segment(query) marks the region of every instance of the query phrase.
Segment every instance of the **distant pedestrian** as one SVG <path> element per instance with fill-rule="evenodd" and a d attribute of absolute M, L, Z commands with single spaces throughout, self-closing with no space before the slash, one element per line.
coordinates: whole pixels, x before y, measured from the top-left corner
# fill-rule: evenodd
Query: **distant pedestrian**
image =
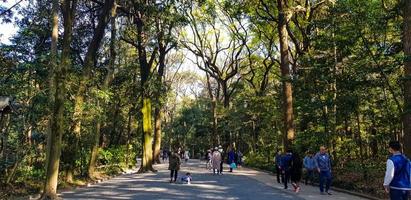
<path fill-rule="evenodd" d="M 319 186 L 321 194 L 325 195 L 323 194 L 333 195 L 329 191 L 332 179 L 331 170 L 331 159 L 329 155 L 325 146 L 320 146 L 320 151 L 316 154 L 314 158 L 316 167 L 319 174 L 320 182 Z M 325 194 L 324 192 L 324 183 L 325 185 Z"/>
<path fill-rule="evenodd" d="M 185 162 L 187 163 L 190 157 L 189 151 L 187 150 L 185 150 L 184 155 Z"/>
<path fill-rule="evenodd" d="M 383 185 L 386 191 L 389 195 L 391 200 L 408 200 L 410 196 L 411 184 L 410 165 L 410 161 L 405 155 L 400 152 L 401 144 L 397 141 L 391 141 L 389 144 L 389 151 L 392 155 L 390 157 L 387 161 L 386 166 L 386 172 Z"/>
<path fill-rule="evenodd" d="M 224 157 L 224 153 L 223 149 L 221 145 L 219 145 L 218 150 L 220 152 L 221 158 L 220 167 L 219 174 L 222 175 L 223 173 L 223 167 Z"/>
<path fill-rule="evenodd" d="M 281 163 L 282 157 L 281 151 L 277 151 L 276 155 L 274 159 L 276 171 L 277 182 L 280 183 L 281 183 L 282 178 L 283 180 L 283 175 L 281 167 Z"/>
<path fill-rule="evenodd" d="M 238 155 L 238 164 L 237 162 L 238 167 L 241 167 L 242 165 L 243 160 L 242 160 L 243 158 L 243 154 L 239 149 L 237 153 Z"/>
<path fill-rule="evenodd" d="M 169 165 L 168 169 L 170 170 L 170 183 L 175 182 L 176 182 L 178 176 L 178 172 L 180 169 L 181 162 L 181 158 L 180 158 L 178 150 L 172 152 L 169 159 Z"/>
<path fill-rule="evenodd" d="M 211 164 L 212 162 L 211 163 L 212 154 L 212 150 L 208 150 L 206 154 L 206 162 L 207 160 L 206 165 L 206 169 L 211 170 L 212 168 Z"/>
<path fill-rule="evenodd" d="M 168 150 L 164 149 L 162 152 L 162 158 L 163 162 L 168 159 L 169 155 L 169 154 Z"/>
<path fill-rule="evenodd" d="M 294 188 L 294 190 L 297 194 L 300 190 L 300 183 L 302 175 L 302 170 L 303 164 L 301 159 L 299 155 L 295 150 L 292 154 L 291 165 L 290 169 L 291 173 L 291 181 Z"/>
<path fill-rule="evenodd" d="M 290 180 L 291 174 L 291 168 L 292 156 L 292 152 L 291 150 L 287 150 L 287 152 L 283 157 L 282 155 L 281 164 L 281 170 L 283 171 L 284 175 L 284 179 L 283 181 L 284 185 L 284 189 L 288 189 L 288 181 Z"/>
<path fill-rule="evenodd" d="M 306 156 L 305 157 L 303 161 L 304 167 L 305 171 L 306 169 L 305 180 L 305 185 L 307 185 L 308 181 L 312 184 L 313 184 L 314 178 L 314 171 L 316 166 L 315 165 L 315 161 L 312 152 L 308 151 Z"/>
<path fill-rule="evenodd" d="M 233 149 L 231 147 L 230 150 L 229 150 L 227 159 L 228 163 L 230 166 L 230 172 L 233 172 L 233 168 L 236 168 L 235 159 L 235 153 Z"/>
<path fill-rule="evenodd" d="M 221 154 L 218 150 L 218 147 L 215 147 L 215 149 L 213 153 L 212 154 L 212 162 L 213 174 L 221 174 L 220 169 L 220 165 L 222 158 L 221 159 Z"/>

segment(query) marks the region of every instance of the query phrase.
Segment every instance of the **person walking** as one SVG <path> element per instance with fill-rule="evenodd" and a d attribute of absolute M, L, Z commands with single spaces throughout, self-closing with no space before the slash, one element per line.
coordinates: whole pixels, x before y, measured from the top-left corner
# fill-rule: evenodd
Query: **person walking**
<path fill-rule="evenodd" d="M 242 165 L 242 161 L 243 155 L 241 151 L 239 149 L 237 155 L 238 153 L 238 164 L 237 162 L 238 167 L 241 167 Z"/>
<path fill-rule="evenodd" d="M 206 169 L 211 170 L 212 168 L 211 164 L 212 162 L 211 163 L 212 154 L 212 150 L 207 150 L 206 157 Z"/>
<path fill-rule="evenodd" d="M 319 174 L 320 183 L 319 185 L 321 194 L 324 195 L 324 194 L 333 195 L 329 191 L 332 179 L 331 170 L 331 159 L 328 153 L 327 154 L 327 149 L 325 146 L 321 146 L 319 152 L 314 156 L 315 165 Z M 325 194 L 324 191 L 324 183 L 325 185 Z"/>
<path fill-rule="evenodd" d="M 222 175 L 223 173 L 222 174 L 223 170 L 224 155 L 223 149 L 221 145 L 219 145 L 218 150 L 220 153 L 221 158 L 220 167 L 219 174 Z"/>
<path fill-rule="evenodd" d="M 291 172 L 292 153 L 292 151 L 291 150 L 287 150 L 287 152 L 283 157 L 282 155 L 281 162 L 281 169 L 284 174 L 284 179 L 283 181 L 284 185 L 284 189 L 288 189 L 288 181 L 290 180 Z"/>
<path fill-rule="evenodd" d="M 305 156 L 303 161 L 304 167 L 305 171 L 306 169 L 305 180 L 305 185 L 309 184 L 308 183 L 309 180 L 312 185 L 314 180 L 314 175 L 315 163 L 314 158 L 312 152 L 308 151 L 307 150 L 307 155 Z"/>
<path fill-rule="evenodd" d="M 281 151 L 278 150 L 274 159 L 276 171 L 277 182 L 280 183 L 283 178 L 284 180 L 283 175 L 281 167 L 281 162 L 282 156 Z"/>
<path fill-rule="evenodd" d="M 230 148 L 229 152 L 228 153 L 228 157 L 227 161 L 228 159 L 228 163 L 230 166 L 230 172 L 233 172 L 233 168 L 236 166 L 235 161 L 235 153 L 233 149 L 234 148 Z"/>
<path fill-rule="evenodd" d="M 392 155 L 389 158 L 386 163 L 386 171 L 383 185 L 385 190 L 389 195 L 391 200 L 408 200 L 410 196 L 411 184 L 410 165 L 410 161 L 405 155 L 400 152 L 401 144 L 397 141 L 391 141 L 389 144 L 389 151 Z"/>
<path fill-rule="evenodd" d="M 174 182 L 175 183 L 177 179 L 178 175 L 178 171 L 180 170 L 181 160 L 178 150 L 174 150 L 176 151 L 172 152 L 169 158 L 169 165 L 168 169 L 170 170 L 170 183 Z M 174 177 L 174 181 L 173 179 Z"/>
<path fill-rule="evenodd" d="M 299 155 L 295 150 L 292 155 L 290 171 L 291 171 L 291 179 L 292 185 L 294 188 L 294 190 L 297 194 L 300 190 L 300 183 L 302 175 L 302 170 L 303 164 L 301 159 Z"/>
<path fill-rule="evenodd" d="M 184 154 L 185 163 L 187 163 L 190 157 L 189 151 L 187 149 L 186 151 L 185 149 Z"/>
<path fill-rule="evenodd" d="M 169 153 L 167 149 L 164 149 L 162 153 L 163 155 L 162 160 L 163 158 L 163 162 L 168 159 Z"/>
<path fill-rule="evenodd" d="M 215 147 L 215 149 L 212 155 L 211 161 L 212 161 L 213 174 L 215 175 L 217 171 L 217 174 L 221 174 L 220 170 L 220 166 L 222 158 L 221 159 L 221 154 L 218 150 L 218 147 Z"/>

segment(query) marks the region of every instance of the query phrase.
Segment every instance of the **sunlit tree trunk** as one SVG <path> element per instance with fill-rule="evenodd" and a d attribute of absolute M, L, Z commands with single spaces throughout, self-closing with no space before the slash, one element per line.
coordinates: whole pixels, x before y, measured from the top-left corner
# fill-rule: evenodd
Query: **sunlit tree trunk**
<path fill-rule="evenodd" d="M 281 64 L 280 64 L 282 79 L 283 87 L 282 85 L 283 91 L 283 100 L 284 122 L 284 133 L 283 137 L 284 147 L 288 148 L 294 139 L 295 135 L 294 125 L 293 108 L 292 79 L 291 81 L 289 53 L 288 34 L 286 27 L 288 19 L 287 18 L 287 14 L 284 7 L 287 0 L 277 0 L 278 8 L 278 30 L 279 36 L 280 50 Z"/>
<path fill-rule="evenodd" d="M 162 120 L 164 112 L 162 107 L 163 107 L 161 100 L 161 96 L 164 94 L 158 93 L 158 101 L 154 114 L 155 124 L 154 143 L 153 154 L 154 162 L 157 163 L 161 163 L 160 160 L 160 154 L 162 135 Z M 161 88 L 163 83 L 163 79 L 165 67 L 165 58 L 167 53 L 165 41 L 164 43 L 164 32 L 161 28 L 159 22 L 157 22 L 158 30 L 160 30 L 159 33 L 158 44 L 159 42 L 159 59 L 158 80 L 158 84 L 162 84 L 157 88 Z"/>
<path fill-rule="evenodd" d="M 153 167 L 153 146 L 152 144 L 154 136 L 152 125 L 152 105 L 151 98 L 149 94 L 149 80 L 150 76 L 151 68 L 155 54 L 155 51 L 151 57 L 150 61 L 147 61 L 147 55 L 145 47 L 146 43 L 146 36 L 144 30 L 144 23 L 141 18 L 136 19 L 137 31 L 137 46 L 140 69 L 141 85 L 142 99 L 141 103 L 142 103 L 141 111 L 142 115 L 142 123 L 143 135 L 142 139 L 143 149 L 142 147 L 143 152 L 141 166 L 138 172 L 143 173 L 149 171 L 156 171 Z"/>
<path fill-rule="evenodd" d="M 59 166 L 61 150 L 61 140 L 64 129 L 64 116 L 65 86 L 65 78 L 70 61 L 70 46 L 72 38 L 72 30 L 75 10 L 77 2 L 76 0 L 66 0 L 63 2 L 62 11 L 64 19 L 64 24 L 63 48 L 60 65 L 57 62 L 57 49 L 58 27 L 58 10 L 59 4 L 57 0 L 54 0 L 52 6 L 52 34 L 51 57 L 51 66 L 53 69 L 54 75 L 52 75 L 53 81 L 51 85 L 51 93 L 54 97 L 51 105 L 52 115 L 50 131 L 47 139 L 46 158 L 46 177 L 43 194 L 43 198 L 50 199 L 57 199 L 57 187 L 59 170 Z"/>
<path fill-rule="evenodd" d="M 210 134 L 210 142 L 212 142 L 212 146 L 216 146 L 220 144 L 220 137 L 218 133 L 217 126 L 218 128 L 217 110 L 217 100 L 215 96 L 212 91 L 210 79 L 210 77 L 207 73 L 206 75 L 207 79 L 207 87 L 209 95 L 211 100 L 211 104 L 212 120 L 213 132 L 211 136 Z"/>
<path fill-rule="evenodd" d="M 404 26 L 403 41 L 405 58 L 404 65 L 405 78 L 404 79 L 404 106 L 403 123 L 404 139 L 403 137 L 404 143 L 404 151 L 407 156 L 411 156 L 411 1 L 406 0 L 404 10 Z"/>

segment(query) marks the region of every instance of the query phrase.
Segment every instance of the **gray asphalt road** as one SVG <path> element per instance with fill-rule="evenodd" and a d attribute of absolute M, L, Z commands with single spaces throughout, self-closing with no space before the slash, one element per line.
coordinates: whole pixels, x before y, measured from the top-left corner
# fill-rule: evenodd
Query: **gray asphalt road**
<path fill-rule="evenodd" d="M 204 164 L 200 164 L 198 160 L 191 160 L 188 164 L 184 164 L 179 174 L 179 176 L 188 171 L 192 173 L 193 181 L 191 185 L 173 183 L 169 183 L 169 172 L 166 164 L 156 165 L 157 173 L 139 174 L 130 174 L 117 177 L 112 179 L 92 186 L 87 188 L 83 188 L 68 192 L 63 192 L 60 196 L 64 199 L 97 199 L 101 200 L 124 199 L 142 200 L 149 199 L 162 200 L 177 199 L 175 200 L 183 199 L 198 200 L 196 199 L 233 200 L 241 199 L 248 200 L 286 200 L 291 199 L 300 200 L 301 198 L 266 185 L 254 179 L 245 176 L 229 174 L 228 172 L 221 176 L 212 175 L 210 172 L 204 169 Z"/>

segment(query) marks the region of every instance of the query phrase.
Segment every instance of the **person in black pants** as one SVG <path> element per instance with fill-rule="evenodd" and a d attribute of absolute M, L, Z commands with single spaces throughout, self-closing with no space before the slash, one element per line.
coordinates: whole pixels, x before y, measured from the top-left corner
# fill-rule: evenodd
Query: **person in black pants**
<path fill-rule="evenodd" d="M 275 164 L 276 172 L 277 182 L 280 183 L 282 182 L 280 181 L 284 179 L 281 167 L 281 160 L 282 158 L 281 151 L 277 151 L 277 153 L 274 160 Z"/>
<path fill-rule="evenodd" d="M 283 170 L 284 174 L 284 181 L 283 179 L 284 185 L 284 189 L 287 189 L 288 187 L 288 182 L 290 179 L 292 171 L 291 170 L 292 155 L 292 151 L 288 149 L 286 155 L 282 157 L 281 162 L 281 169 Z"/>
<path fill-rule="evenodd" d="M 178 172 L 180 168 L 181 162 L 181 158 L 180 158 L 178 150 L 177 150 L 172 153 L 171 154 L 169 160 L 169 165 L 168 169 L 170 170 L 170 183 L 175 182 L 176 182 L 178 176 Z M 173 179 L 174 177 L 174 181 Z"/>
<path fill-rule="evenodd" d="M 220 170 L 219 172 L 221 176 L 223 174 L 222 171 L 223 173 L 223 168 L 224 158 L 223 149 L 221 145 L 219 145 L 218 150 L 219 151 L 221 155 Z"/>

